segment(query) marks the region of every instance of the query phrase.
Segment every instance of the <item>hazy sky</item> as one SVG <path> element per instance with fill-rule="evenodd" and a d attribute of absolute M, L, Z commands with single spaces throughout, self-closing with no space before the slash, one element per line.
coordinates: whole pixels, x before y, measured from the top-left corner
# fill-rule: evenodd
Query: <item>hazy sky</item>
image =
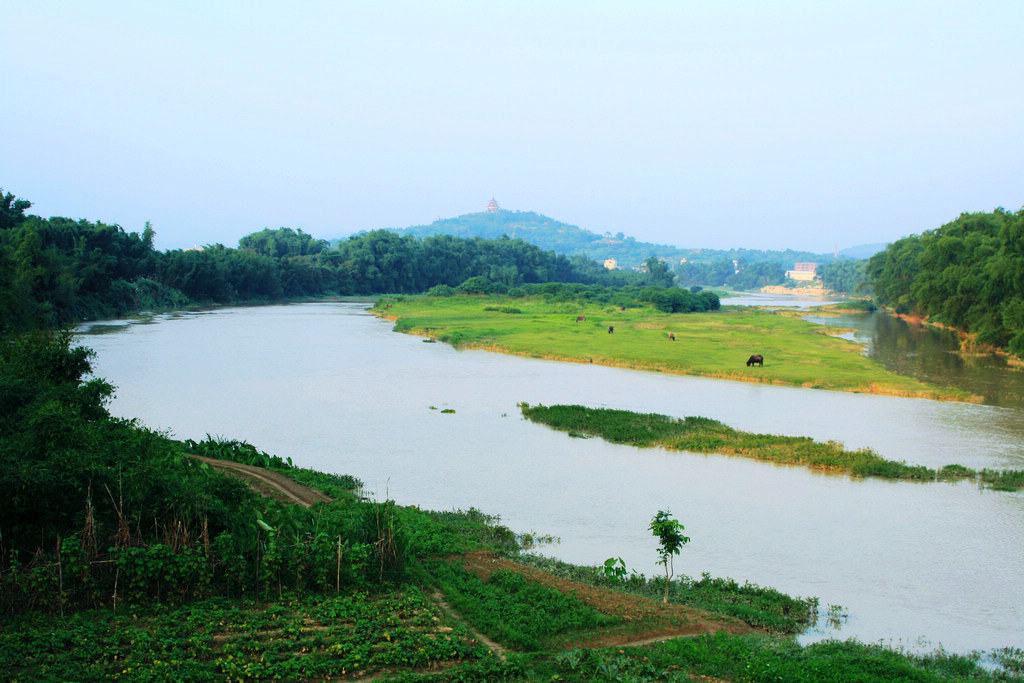
<path fill-rule="evenodd" d="M 0 186 L 35 203 L 30 213 L 102 220 L 135 232 L 152 220 L 160 250 L 219 242 L 231 247 L 250 232 L 287 225 L 326 238 L 379 227 L 403 227 L 482 210 L 493 195 L 507 209 L 538 212 L 600 233 L 621 231 L 638 239 L 690 247 L 798 248 L 821 252 L 869 242 L 884 242 L 937 227 L 965 211 L 1018 210 L 1024 200 L 1024 0 L 818 1 L 534 2 L 530 1 L 144 2 L 5 0 L 0 32 L 3 95 L 0 107 Z"/>

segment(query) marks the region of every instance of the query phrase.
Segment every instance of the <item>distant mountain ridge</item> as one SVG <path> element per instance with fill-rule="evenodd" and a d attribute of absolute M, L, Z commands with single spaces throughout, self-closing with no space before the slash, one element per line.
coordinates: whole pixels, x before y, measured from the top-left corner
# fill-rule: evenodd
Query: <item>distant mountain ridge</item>
<path fill-rule="evenodd" d="M 505 235 L 513 239 L 521 239 L 544 249 L 569 256 L 582 255 L 599 262 L 614 258 L 618 267 L 626 269 L 639 267 L 648 257 L 655 256 L 677 265 L 684 259 L 691 262 L 704 262 L 720 260 L 742 260 L 749 263 L 760 262 L 779 262 L 786 268 L 792 268 L 796 262 L 828 263 L 837 260 L 834 255 L 791 250 L 780 251 L 744 249 L 721 250 L 709 249 L 686 249 L 671 245 L 643 242 L 622 233 L 602 235 L 531 211 L 514 211 L 499 209 L 461 215 L 453 218 L 439 219 L 430 224 L 387 229 L 398 234 L 422 238 L 441 234 L 469 238 L 498 239 Z M 844 254 L 852 249 L 840 252 L 840 258 L 859 258 Z"/>

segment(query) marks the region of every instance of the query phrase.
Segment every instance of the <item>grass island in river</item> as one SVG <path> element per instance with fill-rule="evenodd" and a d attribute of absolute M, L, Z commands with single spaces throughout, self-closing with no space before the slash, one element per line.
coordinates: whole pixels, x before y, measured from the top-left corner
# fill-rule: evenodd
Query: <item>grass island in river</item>
<path fill-rule="evenodd" d="M 540 296 L 441 296 L 383 297 L 372 309 L 375 314 L 394 320 L 396 331 L 425 336 L 463 348 L 475 348 L 545 359 L 589 363 L 651 371 L 808 388 L 944 400 L 979 401 L 963 390 L 926 383 L 887 371 L 881 364 L 862 355 L 862 345 L 830 335 L 826 328 L 795 317 L 757 309 L 722 310 L 698 313 L 664 313 L 648 305 L 627 306 L 551 299 Z M 744 363 L 752 353 L 764 356 L 764 365 L 747 367 Z"/>

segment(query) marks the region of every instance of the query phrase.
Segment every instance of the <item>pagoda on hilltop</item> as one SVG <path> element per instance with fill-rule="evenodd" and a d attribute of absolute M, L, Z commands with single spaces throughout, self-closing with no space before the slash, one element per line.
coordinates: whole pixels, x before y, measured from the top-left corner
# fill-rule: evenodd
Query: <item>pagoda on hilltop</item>
<path fill-rule="evenodd" d="M 495 198 L 492 198 L 488 203 L 486 211 L 488 213 L 498 213 L 499 209 L 499 206 Z"/>

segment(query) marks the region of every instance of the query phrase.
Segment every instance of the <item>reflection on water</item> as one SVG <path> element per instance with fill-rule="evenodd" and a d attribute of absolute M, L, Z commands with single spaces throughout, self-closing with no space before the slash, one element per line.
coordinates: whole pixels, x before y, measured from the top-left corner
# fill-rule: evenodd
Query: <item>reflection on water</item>
<path fill-rule="evenodd" d="M 514 530 L 556 534 L 563 543 L 544 552 L 588 566 L 620 555 L 631 569 L 656 575 L 656 545 L 646 528 L 657 509 L 671 509 L 692 539 L 678 559 L 677 570 L 697 577 L 703 572 L 755 582 L 846 607 L 850 616 L 837 636 L 913 647 L 920 642 L 957 651 L 1024 644 L 1024 494 L 988 492 L 970 484 L 920 484 L 851 479 L 735 458 L 636 449 L 592 439 L 576 439 L 521 419 L 515 403 L 576 403 L 682 416 L 703 415 L 749 431 L 804 435 L 873 448 L 886 457 L 931 465 L 959 462 L 972 467 L 1024 467 L 1022 409 L 938 402 L 718 381 L 464 351 L 391 332 L 391 324 L 346 304 L 311 304 L 227 310 L 122 327 L 120 333 L 82 337 L 97 353 L 96 372 L 119 387 L 111 410 L 182 438 L 202 438 L 207 433 L 246 440 L 301 465 L 360 477 L 371 494 L 433 509 L 478 508 L 497 514 Z"/>
<path fill-rule="evenodd" d="M 853 332 L 847 337 L 866 344 L 866 354 L 894 372 L 939 384 L 952 385 L 984 398 L 986 404 L 1019 408 L 1024 407 L 1024 369 L 1008 365 L 1005 358 L 996 354 L 960 354 L 959 338 L 955 332 L 926 325 L 912 324 L 883 312 L 870 313 L 842 315 L 837 317 L 809 316 L 808 320 L 829 326 L 852 328 Z"/>

